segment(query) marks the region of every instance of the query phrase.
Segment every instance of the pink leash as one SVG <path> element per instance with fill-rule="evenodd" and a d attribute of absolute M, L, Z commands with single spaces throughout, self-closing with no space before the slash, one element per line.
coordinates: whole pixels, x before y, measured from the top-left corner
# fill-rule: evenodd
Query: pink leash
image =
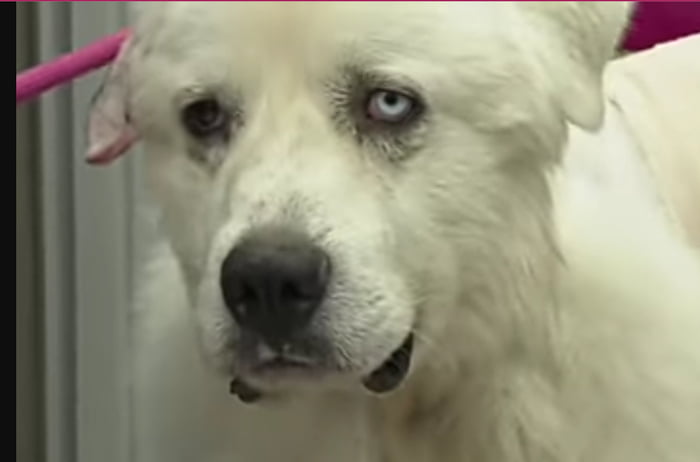
<path fill-rule="evenodd" d="M 17 74 L 16 79 L 16 105 L 20 104 L 33 98 L 55 87 L 77 78 L 109 63 L 116 57 L 122 44 L 129 34 L 129 30 L 125 29 L 117 33 L 104 37 L 82 48 L 59 57 L 51 61 L 41 64 Z"/>

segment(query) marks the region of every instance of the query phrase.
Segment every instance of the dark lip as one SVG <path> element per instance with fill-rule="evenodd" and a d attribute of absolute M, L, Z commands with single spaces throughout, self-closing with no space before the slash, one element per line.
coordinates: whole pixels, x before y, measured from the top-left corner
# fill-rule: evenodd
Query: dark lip
<path fill-rule="evenodd" d="M 383 394 L 395 390 L 405 379 L 410 368 L 414 344 L 414 336 L 412 331 L 406 337 L 402 344 L 377 368 L 362 380 L 364 387 L 371 392 L 377 394 Z M 249 369 L 253 377 L 283 377 L 292 378 L 296 376 L 302 377 L 307 380 L 321 371 L 318 364 L 293 358 L 289 358 L 280 356 L 255 365 Z M 263 395 L 262 391 L 239 375 L 230 382 L 230 393 L 237 396 L 243 403 L 252 403 L 258 401 Z"/>
<path fill-rule="evenodd" d="M 280 371 L 292 371 L 297 370 L 301 371 L 314 369 L 316 367 L 310 362 L 304 361 L 296 359 L 283 357 L 276 357 L 276 358 L 257 364 L 250 369 L 254 372 L 265 373 Z"/>
<path fill-rule="evenodd" d="M 232 395 L 237 396 L 241 402 L 248 404 L 256 402 L 270 394 L 274 394 L 275 383 L 284 383 L 288 384 L 296 382 L 303 383 L 313 380 L 322 379 L 329 372 L 313 362 L 281 357 L 276 358 L 259 363 L 247 368 L 243 375 L 236 376 L 230 381 L 229 391 Z"/>
<path fill-rule="evenodd" d="M 387 393 L 397 388 L 404 380 L 409 370 L 413 351 L 414 336 L 412 332 L 407 335 L 401 346 L 394 351 L 385 362 L 363 379 L 363 385 L 370 391 L 377 394 Z"/>
<path fill-rule="evenodd" d="M 262 397 L 262 393 L 258 390 L 256 388 L 252 387 L 246 382 L 238 378 L 235 378 L 230 382 L 229 389 L 230 394 L 237 396 L 242 402 L 247 404 L 252 403 L 258 401 Z"/>
<path fill-rule="evenodd" d="M 241 402 L 248 404 L 259 401 L 265 393 L 255 384 L 256 380 L 283 379 L 290 379 L 296 377 L 302 377 L 306 379 L 313 375 L 316 370 L 314 364 L 307 362 L 281 357 L 277 357 L 270 360 L 262 362 L 248 368 L 247 373 L 242 376 L 234 377 L 230 383 L 229 392 L 233 395 L 239 398 Z M 248 379 L 253 380 L 252 384 Z"/>

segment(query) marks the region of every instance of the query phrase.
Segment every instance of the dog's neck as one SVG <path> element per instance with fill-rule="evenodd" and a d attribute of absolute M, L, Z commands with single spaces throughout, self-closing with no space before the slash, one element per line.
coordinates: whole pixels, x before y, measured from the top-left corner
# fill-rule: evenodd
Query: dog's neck
<path fill-rule="evenodd" d="M 402 388 L 386 398 L 377 400 L 373 413 L 387 461 L 429 460 L 453 461 L 476 460 L 520 460 L 511 453 L 495 459 L 492 451 L 499 448 L 516 451 L 521 443 L 544 455 L 550 450 L 546 447 L 537 447 L 539 443 L 526 441 L 531 438 L 522 427 L 522 419 L 531 420 L 530 414 L 543 411 L 523 408 L 518 401 L 523 392 L 520 387 L 528 387 L 527 393 L 555 395 L 560 365 L 557 344 L 561 340 L 555 336 L 556 315 L 556 287 L 557 275 L 562 266 L 555 249 L 549 249 L 552 253 L 537 271 L 533 271 L 530 278 L 514 278 L 526 283 L 503 290 L 490 302 L 501 306 L 463 306 L 462 310 L 499 310 L 511 318 L 511 330 L 532 332 L 527 338 L 502 332 L 492 336 L 492 340 L 505 339 L 502 343 L 479 344 L 468 339 L 453 344 L 468 349 L 480 345 L 484 349 L 459 357 L 459 363 L 446 358 L 427 358 L 419 363 Z M 516 269 L 516 262 L 528 256 L 511 254 L 512 261 L 502 263 Z M 455 325 L 452 335 L 464 338 L 464 326 Z M 549 312 L 547 316 L 527 317 L 533 310 Z M 542 236 L 542 251 L 550 245 L 548 236 Z M 537 402 L 554 402 L 554 397 L 541 399 Z M 504 439 L 519 443 L 507 445 L 501 444 Z M 449 356 L 449 349 L 434 353 Z M 472 299 L 470 303 L 487 303 L 484 299 L 476 301 Z"/>

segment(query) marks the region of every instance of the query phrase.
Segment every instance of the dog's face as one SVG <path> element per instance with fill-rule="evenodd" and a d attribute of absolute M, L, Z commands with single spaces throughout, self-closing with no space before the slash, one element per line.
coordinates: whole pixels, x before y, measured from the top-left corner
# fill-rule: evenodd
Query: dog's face
<path fill-rule="evenodd" d="M 566 119 L 589 128 L 600 120 L 599 71 L 614 45 L 625 10 L 620 7 L 494 3 L 408 3 L 270 4 L 175 2 L 140 7 L 134 33 L 96 105 L 93 125 L 105 137 L 104 114 L 115 117 L 121 134 L 138 133 L 146 145 L 149 178 L 163 211 L 166 230 L 184 270 L 204 351 L 218 369 L 260 390 L 299 385 L 360 384 L 377 393 L 394 389 L 406 375 L 410 361 L 438 361 L 444 336 L 459 334 L 465 355 L 486 355 L 494 338 L 506 340 L 510 314 L 499 309 L 502 293 L 517 292 L 514 274 L 538 275 L 537 265 L 551 252 L 546 171 L 555 164 L 565 136 Z"/>

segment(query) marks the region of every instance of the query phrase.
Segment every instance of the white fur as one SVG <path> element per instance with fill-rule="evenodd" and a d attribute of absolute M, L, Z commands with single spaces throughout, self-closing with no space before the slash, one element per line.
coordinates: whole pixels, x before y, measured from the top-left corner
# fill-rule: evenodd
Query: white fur
<path fill-rule="evenodd" d="M 700 265 L 690 249 L 676 236 L 656 203 L 655 193 L 613 108 L 606 109 L 599 80 L 626 22 L 626 5 L 601 3 L 458 3 L 218 4 L 173 2 L 139 7 L 135 36 L 127 57 L 131 115 L 146 145 L 149 179 L 162 209 L 166 242 L 156 250 L 138 305 L 135 384 L 138 459 L 149 462 L 297 461 L 488 462 L 695 462 L 700 456 Z M 275 392 L 258 404 L 243 405 L 227 393 L 228 342 L 238 331 L 223 306 L 218 287 L 220 261 L 245 231 L 270 221 L 300 225 L 328 248 L 340 271 L 318 326 L 345 354 L 349 373 L 335 380 L 286 389 L 285 383 L 259 384 Z M 331 121 L 323 85 L 349 64 L 412 82 L 423 94 L 430 112 L 415 149 L 400 160 L 383 159 L 384 152 L 343 133 Z M 219 163 L 204 165 L 190 158 L 173 99 L 180 88 L 211 85 L 237 94 L 244 102 L 245 125 L 227 148 L 215 153 Z M 400 389 L 382 399 L 366 394 L 359 378 L 380 364 L 412 328 L 416 329 L 416 356 L 409 376 Z"/>

